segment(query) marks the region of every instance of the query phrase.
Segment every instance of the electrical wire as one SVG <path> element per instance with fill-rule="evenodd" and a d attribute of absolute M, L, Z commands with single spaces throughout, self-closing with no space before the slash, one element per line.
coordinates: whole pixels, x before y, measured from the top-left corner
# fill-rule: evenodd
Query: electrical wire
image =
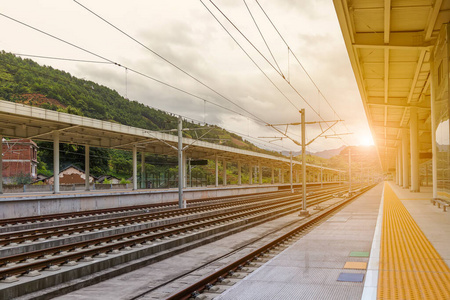
<path fill-rule="evenodd" d="M 280 67 L 271 50 L 267 42 L 254 17 L 250 9 L 245 0 L 243 0 L 244 3 L 255 25 L 268 50 L 272 57 L 274 61 L 280 72 L 279 72 L 283 77 L 284 75 Z"/>
<path fill-rule="evenodd" d="M 270 78 L 261 68 L 253 59 L 248 53 L 231 34 L 225 27 L 218 19 L 214 14 L 205 4 L 205 3 L 201 0 L 200 1 L 208 11 L 221 26 L 229 35 L 233 40 L 254 64 L 264 75 L 272 84 L 296 110 L 297 111 L 301 110 L 281 91 L 281 90 Z"/>
<path fill-rule="evenodd" d="M 27 54 L 11 53 L 17 56 L 32 57 L 36 58 L 40 58 L 49 59 L 66 61 L 77 62 L 91 63 L 104 64 L 111 64 L 111 62 L 101 61 L 84 60 L 69 58 L 64 58 L 47 56 L 33 55 Z"/>
<path fill-rule="evenodd" d="M 259 2 L 258 0 L 255 0 L 258 5 L 271 24 L 282 40 L 283 41 L 290 52 L 294 57 L 303 70 L 307 76 L 311 81 L 318 91 L 319 93 L 323 98 L 336 115 L 339 119 L 342 119 L 322 92 L 310 75 L 304 67 L 289 45 L 281 34 L 278 29 L 273 22 Z M 344 121 L 344 125 L 348 131 L 349 131 L 347 127 Z"/>
<path fill-rule="evenodd" d="M 290 82 L 289 80 L 288 80 L 281 74 L 279 72 L 256 47 L 242 32 L 222 11 L 212 0 L 209 0 L 210 2 L 223 16 L 244 38 L 269 64 L 287 83 L 294 91 L 309 107 L 314 113 L 328 125 L 326 120 L 315 110 L 312 106 L 301 94 Z M 236 40 L 215 16 L 206 6 L 202 1 L 203 0 L 200 0 L 200 1 L 214 17 L 230 36 L 240 47 L 245 53 L 249 56 L 243 49 Z M 333 128 L 332 130 L 336 135 L 336 132 Z M 346 145 L 345 141 L 343 141 L 341 137 L 338 138 L 342 140 Z M 253 58 L 252 61 L 254 62 Z M 261 70 L 259 67 L 258 68 Z"/>
<path fill-rule="evenodd" d="M 121 29 L 104 18 L 90 9 L 85 6 L 76 0 L 72 0 L 86 10 L 106 23 L 121 33 L 140 45 L 158 57 L 177 69 L 195 81 L 208 89 L 239 108 L 255 118 L 267 124 L 268 123 L 258 117 L 240 105 L 230 99 L 221 93 L 214 89 L 180 67 L 175 64 L 163 56 L 147 46 L 132 36 Z"/>
<path fill-rule="evenodd" d="M 114 65 L 125 68 L 134 73 L 154 81 L 185 94 L 190 96 L 207 102 L 211 104 L 234 113 L 235 113 L 244 117 L 248 117 L 248 116 L 219 104 L 211 101 L 180 88 L 155 78 L 144 73 L 120 64 L 84 48 L 76 45 L 53 35 L 39 29 L 33 26 L 27 24 L 14 18 L 8 16 L 0 12 L 0 15 L 13 21 L 25 26 L 41 33 L 78 49 L 102 59 Z M 257 117 L 251 117 L 251 119 L 257 122 L 263 123 L 267 125 L 268 123 L 261 119 Z"/>

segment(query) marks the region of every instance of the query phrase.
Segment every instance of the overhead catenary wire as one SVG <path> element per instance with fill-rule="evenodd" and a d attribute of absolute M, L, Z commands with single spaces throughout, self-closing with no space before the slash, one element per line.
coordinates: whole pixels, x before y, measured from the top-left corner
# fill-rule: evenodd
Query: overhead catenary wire
<path fill-rule="evenodd" d="M 279 65 L 270 48 L 265 38 L 256 21 L 250 9 L 245 0 L 243 0 L 244 3 L 255 25 L 258 31 L 266 46 L 275 63 L 278 68 L 279 72 L 283 77 L 284 75 Z"/>
<path fill-rule="evenodd" d="M 209 0 L 210 2 L 222 15 L 241 35 L 270 65 L 287 83 L 294 91 L 308 106 L 316 115 L 326 123 L 327 122 L 312 106 L 304 97 L 298 90 L 298 89 L 293 86 L 290 81 L 275 68 L 267 59 L 256 47 L 229 18 L 225 14 L 212 0 Z M 230 36 L 249 57 L 247 53 L 231 34 L 228 30 L 226 30 L 224 26 L 204 3 L 200 0 L 200 1 L 214 17 Z M 344 144 L 347 144 L 343 139 L 339 137 Z M 331 130 L 335 133 L 337 132 L 334 129 Z M 292 51 L 291 49 L 291 54 L 296 55 Z M 253 62 L 255 61 L 251 58 L 250 58 Z M 289 47 L 287 43 L 285 44 Z M 261 70 L 259 66 L 257 67 Z M 314 85 L 318 88 L 315 84 Z"/>
<path fill-rule="evenodd" d="M 208 85 L 180 67 L 163 56 L 141 42 L 115 25 L 76 0 L 72 0 L 86 10 L 106 23 L 121 33 L 140 45 L 155 55 L 183 73 L 200 84 L 221 97 L 234 105 L 247 113 L 257 119 L 265 123 L 267 123 L 257 116 L 243 107 Z"/>
<path fill-rule="evenodd" d="M 139 71 L 116 62 L 112 60 L 91 51 L 60 38 L 56 36 L 39 29 L 14 18 L 8 16 L 0 12 L 0 15 L 11 20 L 34 30 L 78 49 L 85 52 L 102 59 L 112 64 L 123 68 L 127 68 L 129 71 L 149 79 L 154 81 L 185 94 L 198 99 L 205 101 L 211 104 L 221 108 L 237 114 L 244 117 L 248 117 L 255 121 L 265 124 L 268 123 L 258 117 L 252 116 L 250 117 L 244 114 L 211 101 L 203 97 L 199 96 L 180 88 L 165 82 Z"/>
<path fill-rule="evenodd" d="M 29 54 L 13 53 L 11 53 L 17 56 L 29 57 L 38 58 L 48 59 L 57 60 L 67 61 L 76 62 L 90 63 L 101 64 L 112 64 L 111 62 L 105 61 L 99 61 L 85 60 L 70 58 L 65 58 L 49 56 L 33 55 Z"/>
<path fill-rule="evenodd" d="M 322 92 L 305 68 L 293 51 L 289 45 L 281 34 L 278 29 L 273 22 L 259 2 L 258 0 L 255 0 L 258 5 L 271 24 L 282 40 L 285 44 L 288 50 L 288 54 L 290 52 L 294 57 L 302 69 L 318 91 L 319 93 L 323 98 L 339 119 L 342 119 Z M 344 121 L 344 126 L 345 126 L 348 131 L 348 129 Z"/>
<path fill-rule="evenodd" d="M 246 55 L 253 63 L 263 74 L 271 83 L 295 109 L 298 111 L 300 110 L 298 106 L 296 106 L 286 94 L 281 91 L 281 90 L 273 81 L 261 68 L 248 53 L 232 35 L 218 19 L 214 14 L 205 4 L 202 0 L 199 0 L 213 17 L 221 26 L 228 34 L 234 41 L 238 46 Z"/>
<path fill-rule="evenodd" d="M 167 83 L 148 75 L 134 69 L 128 67 L 84 48 L 76 45 L 56 36 L 39 29 L 35 27 L 1 13 L 0 15 L 18 23 L 25 26 L 37 31 L 43 34 L 74 47 L 104 60 L 111 64 L 124 68 L 127 70 L 152 80 L 161 84 L 198 99 L 202 100 L 218 107 L 237 114 L 244 117 L 249 117 L 239 112 L 216 103 L 182 89 L 175 86 Z M 226 99 L 231 103 L 235 105 L 243 110 L 250 115 L 252 120 L 263 124 L 268 126 L 268 123 L 242 107 L 232 101 L 211 88 L 207 86 L 210 89 Z M 154 52 L 154 53 L 173 65 L 188 75 L 192 77 L 191 75 L 186 72 Z M 130 36 L 129 37 L 131 38 L 149 50 L 153 52 L 153 51 L 141 43 Z M 110 25 L 128 36 L 126 33 L 122 31 L 118 28 L 111 24 Z M 105 22 L 109 23 L 108 22 L 102 18 Z"/>

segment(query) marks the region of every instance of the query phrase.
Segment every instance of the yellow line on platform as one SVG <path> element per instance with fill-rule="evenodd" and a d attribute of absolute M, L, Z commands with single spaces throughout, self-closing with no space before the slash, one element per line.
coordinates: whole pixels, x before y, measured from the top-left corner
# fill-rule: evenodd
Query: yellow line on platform
<path fill-rule="evenodd" d="M 450 270 L 446 264 L 418 226 L 392 189 L 389 184 L 385 183 L 382 236 L 381 239 L 381 251 L 378 284 L 378 299 L 450 299 Z"/>

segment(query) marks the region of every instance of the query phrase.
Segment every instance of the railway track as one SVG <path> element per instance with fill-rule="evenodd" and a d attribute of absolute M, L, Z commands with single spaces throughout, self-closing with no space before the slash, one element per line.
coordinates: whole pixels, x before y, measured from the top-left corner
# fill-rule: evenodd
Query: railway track
<path fill-rule="evenodd" d="M 167 297 L 167 300 L 204 299 L 212 299 L 236 282 L 255 270 L 264 262 L 271 258 L 286 248 L 300 238 L 305 232 L 331 214 L 335 212 L 374 186 L 374 185 L 362 188 L 345 199 L 317 213 L 313 216 L 306 219 L 293 229 L 279 237 L 267 243 L 253 251 L 229 263 L 185 288 Z M 147 294 L 155 289 L 151 289 L 133 298 L 134 299 L 145 299 Z"/>
<path fill-rule="evenodd" d="M 293 194 L 289 193 L 276 193 L 268 195 L 251 197 L 242 197 L 238 200 L 195 207 L 183 210 L 174 210 L 163 212 L 144 213 L 139 215 L 114 218 L 105 222 L 93 221 L 67 225 L 56 228 L 44 228 L 40 231 L 35 229 L 16 232 L 11 232 L 0 235 L 0 243 L 10 248 L 36 241 L 45 239 L 66 238 L 71 235 L 77 235 L 87 231 L 94 232 L 111 227 L 140 225 L 150 223 L 148 228 L 141 229 L 73 243 L 8 256 L 0 258 L 0 296 L 19 296 L 21 292 L 1 288 L 5 285 L 33 277 L 69 266 L 94 264 L 97 260 L 105 260 L 110 256 L 116 257 L 115 262 L 103 268 L 109 268 L 117 264 L 121 264 L 143 256 L 153 255 L 177 247 L 176 253 L 183 250 L 178 249 L 181 244 L 193 244 L 200 245 L 206 243 L 208 239 L 213 240 L 244 229 L 259 223 L 285 215 L 300 209 L 300 194 Z M 315 192 L 308 196 L 308 206 L 315 205 L 330 198 L 344 188 L 335 187 L 325 193 Z M 126 258 L 116 259 L 123 253 L 133 253 Z M 86 227 L 76 228 L 80 224 Z M 97 270 L 101 267 L 97 266 L 93 268 Z M 219 236 L 211 238 L 214 234 Z M 222 231 L 226 233 L 217 234 Z"/>

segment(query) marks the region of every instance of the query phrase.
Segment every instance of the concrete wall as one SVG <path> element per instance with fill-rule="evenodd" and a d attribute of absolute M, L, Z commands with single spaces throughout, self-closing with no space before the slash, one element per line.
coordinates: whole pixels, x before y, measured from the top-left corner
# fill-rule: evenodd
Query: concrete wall
<path fill-rule="evenodd" d="M 104 193 L 101 192 L 80 194 L 38 195 L 25 195 L 0 198 L 0 218 L 12 218 L 81 211 L 119 207 L 139 205 L 154 203 L 169 202 L 178 200 L 178 190 L 152 191 L 123 191 Z M 254 193 L 269 192 L 278 190 L 278 186 L 250 186 L 246 187 L 227 187 L 214 189 L 208 188 L 188 189 L 184 190 L 184 198 L 187 200 L 236 195 L 242 195 Z"/>

